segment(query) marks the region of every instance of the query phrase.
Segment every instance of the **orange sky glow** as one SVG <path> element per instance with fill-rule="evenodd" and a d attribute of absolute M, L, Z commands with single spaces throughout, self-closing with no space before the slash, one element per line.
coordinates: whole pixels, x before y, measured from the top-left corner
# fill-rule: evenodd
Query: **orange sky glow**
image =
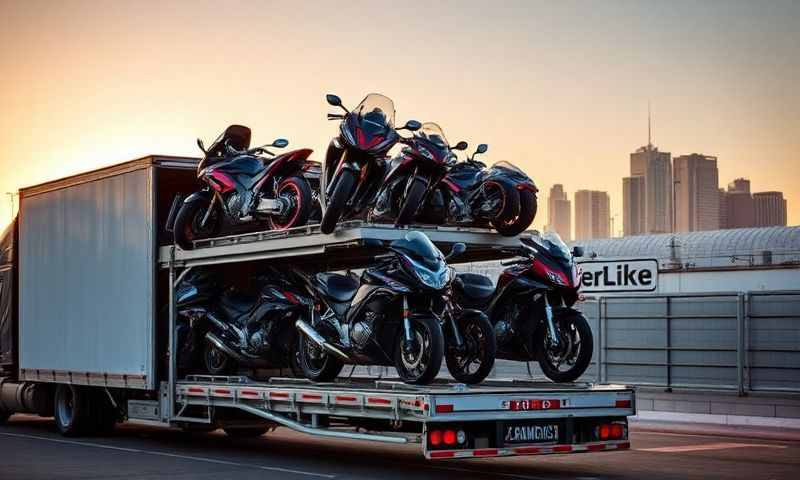
<path fill-rule="evenodd" d="M 718 156 L 721 186 L 741 175 L 751 179 L 754 191 L 781 190 L 789 201 L 789 224 L 800 225 L 800 2 L 782 1 L 633 2 L 439 1 L 414 4 L 376 0 L 367 2 L 169 1 L 150 2 L 0 1 L 0 193 L 149 154 L 196 155 L 195 137 L 210 140 L 230 123 L 244 123 L 253 129 L 254 143 L 287 137 L 292 147 L 312 147 L 319 161 L 337 125 L 325 120 L 325 93 L 335 92 L 350 106 L 374 90 L 395 100 L 398 124 L 410 118 L 440 123 L 451 142 L 489 143 L 488 162 L 507 160 L 524 168 L 541 189 L 537 228 L 546 222 L 545 196 L 552 183 L 563 183 L 570 195 L 583 188 L 609 191 L 616 230 L 621 230 L 622 178 L 628 174 L 628 154 L 647 142 L 647 104 L 652 104 L 654 144 L 675 156 L 695 152 Z M 2 197 L 0 223 L 10 219 L 7 195 Z"/>

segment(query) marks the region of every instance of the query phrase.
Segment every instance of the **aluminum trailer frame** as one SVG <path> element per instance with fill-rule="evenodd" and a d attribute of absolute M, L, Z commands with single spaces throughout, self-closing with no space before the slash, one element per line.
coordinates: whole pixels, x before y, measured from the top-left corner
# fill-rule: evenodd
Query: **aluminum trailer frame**
<path fill-rule="evenodd" d="M 429 428 L 459 422 L 495 422 L 498 426 L 510 422 L 547 420 L 572 423 L 608 418 L 623 419 L 635 413 L 635 396 L 632 388 L 618 385 L 565 384 L 523 381 L 488 381 L 476 386 L 441 382 L 426 386 L 411 386 L 398 381 L 362 379 L 341 379 L 331 383 L 313 383 L 303 379 L 273 378 L 263 383 L 240 375 L 220 377 L 197 375 L 178 380 L 176 374 L 176 353 L 174 289 L 192 267 L 262 260 L 291 260 L 293 264 L 310 262 L 319 270 L 364 267 L 382 251 L 365 246 L 370 240 L 391 241 L 402 237 L 408 229 L 346 221 L 331 235 L 321 234 L 315 225 L 279 232 L 260 232 L 222 237 L 196 242 L 194 250 L 184 251 L 172 245 L 160 248 L 159 265 L 169 271 L 169 377 L 161 384 L 159 401 L 129 400 L 129 417 L 170 425 L 215 425 L 214 412 L 219 408 L 239 410 L 268 423 L 319 436 L 400 444 L 421 442 L 426 458 L 458 458 L 616 450 L 630 447 L 627 439 L 596 441 L 577 444 L 571 442 L 487 448 L 432 449 L 426 440 Z M 424 232 L 442 249 L 459 241 L 467 244 L 467 255 L 458 258 L 459 262 L 499 259 L 513 256 L 519 239 L 500 235 L 484 229 L 421 226 L 412 228 Z M 399 426 L 406 422 L 421 424 L 421 433 L 364 433 L 358 430 L 358 420 L 387 421 Z M 336 427 L 325 426 L 328 418 L 343 419 L 345 423 Z M 526 409 L 513 408 L 525 401 Z"/>

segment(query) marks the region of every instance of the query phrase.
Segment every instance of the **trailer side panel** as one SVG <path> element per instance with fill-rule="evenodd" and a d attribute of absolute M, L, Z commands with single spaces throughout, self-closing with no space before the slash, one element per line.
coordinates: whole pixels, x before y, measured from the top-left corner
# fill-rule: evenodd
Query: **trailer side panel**
<path fill-rule="evenodd" d="M 138 169 L 42 192 L 22 193 L 20 220 L 20 377 L 33 380 L 112 385 L 145 388 L 154 388 L 153 329 L 154 233 L 150 167 Z"/>

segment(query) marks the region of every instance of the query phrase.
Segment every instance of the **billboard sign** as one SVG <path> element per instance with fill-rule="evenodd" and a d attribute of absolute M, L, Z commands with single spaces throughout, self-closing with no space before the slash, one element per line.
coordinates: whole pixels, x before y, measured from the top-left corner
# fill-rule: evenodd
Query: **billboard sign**
<path fill-rule="evenodd" d="M 658 261 L 654 259 L 613 259 L 611 260 L 590 260 L 579 262 L 580 273 L 581 293 L 637 292 L 652 292 L 657 289 L 658 279 Z"/>

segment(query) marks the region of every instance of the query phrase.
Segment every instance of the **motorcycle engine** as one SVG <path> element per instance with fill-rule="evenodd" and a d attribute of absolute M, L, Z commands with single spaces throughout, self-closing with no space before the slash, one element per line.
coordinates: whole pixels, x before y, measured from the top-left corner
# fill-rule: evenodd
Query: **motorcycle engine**
<path fill-rule="evenodd" d="M 240 212 L 242 208 L 244 200 L 244 197 L 237 192 L 231 192 L 225 202 L 229 212 Z M 234 215 L 235 218 L 238 218 L 238 215 Z"/>
<path fill-rule="evenodd" d="M 364 316 L 364 318 L 359 320 L 353 325 L 350 336 L 352 341 L 358 348 L 362 348 L 366 346 L 373 334 L 373 324 L 377 315 L 375 312 L 368 311 Z"/>
<path fill-rule="evenodd" d="M 494 326 L 497 344 L 505 346 L 510 344 L 516 334 L 514 327 L 514 319 L 519 313 L 518 307 L 514 306 L 506 309 L 499 321 Z"/>
<path fill-rule="evenodd" d="M 258 329 L 249 336 L 249 350 L 253 353 L 259 355 L 268 351 L 270 347 L 270 333 L 272 324 L 268 324 L 268 325 Z"/>

